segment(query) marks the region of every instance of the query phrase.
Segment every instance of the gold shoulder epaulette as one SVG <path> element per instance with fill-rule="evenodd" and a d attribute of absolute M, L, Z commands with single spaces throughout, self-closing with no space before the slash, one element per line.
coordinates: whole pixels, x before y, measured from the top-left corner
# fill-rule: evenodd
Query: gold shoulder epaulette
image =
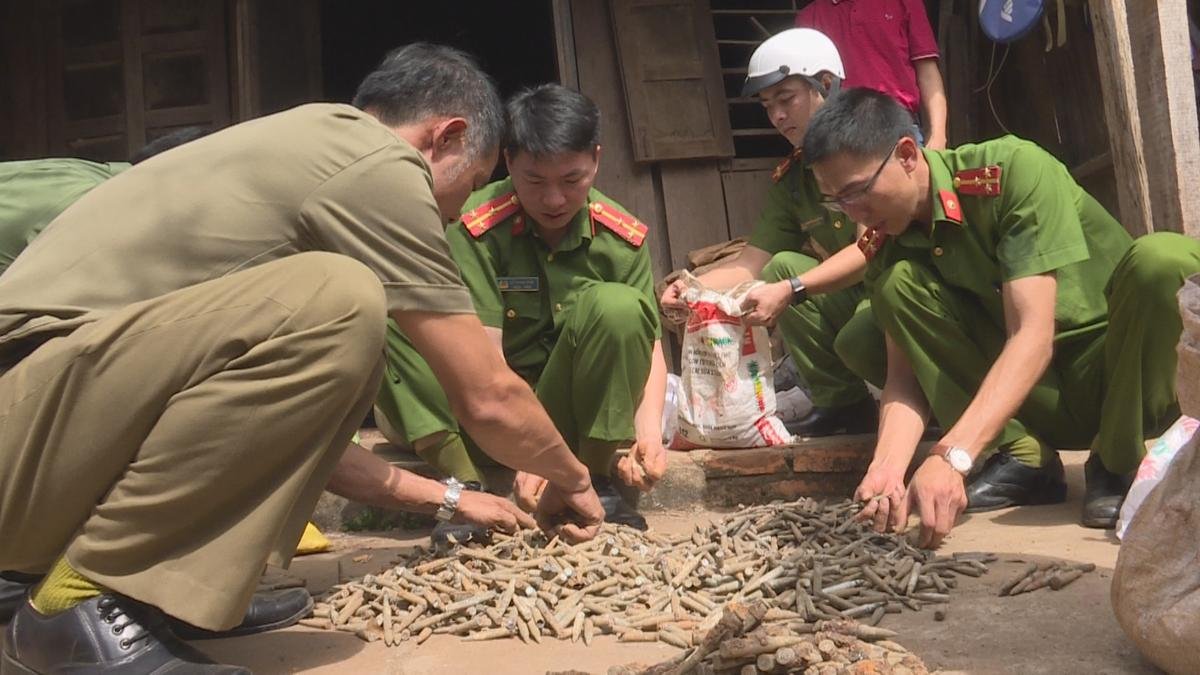
<path fill-rule="evenodd" d="M 953 187 L 961 195 L 984 196 L 999 196 L 1001 189 L 1001 168 L 998 164 L 979 168 L 959 171 L 955 173 L 953 180 Z"/>
<path fill-rule="evenodd" d="M 510 192 L 488 201 L 462 215 L 462 221 L 465 228 L 472 237 L 477 238 L 520 210 L 518 198 L 515 192 Z"/>
<path fill-rule="evenodd" d="M 593 221 L 601 224 L 635 247 L 641 247 L 647 235 L 648 227 L 632 216 L 624 214 L 612 207 L 600 201 L 593 201 L 589 208 Z"/>
<path fill-rule="evenodd" d="M 776 167 L 772 173 L 772 181 L 779 182 L 789 172 L 793 165 L 801 161 L 803 152 L 801 147 L 795 147 L 789 156 L 782 160 Z"/>

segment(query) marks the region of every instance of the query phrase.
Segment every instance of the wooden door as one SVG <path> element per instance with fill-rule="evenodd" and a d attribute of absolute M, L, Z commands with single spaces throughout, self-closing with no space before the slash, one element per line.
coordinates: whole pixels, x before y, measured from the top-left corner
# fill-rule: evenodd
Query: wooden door
<path fill-rule="evenodd" d="M 222 0 L 56 0 L 46 3 L 42 21 L 47 53 L 46 101 L 48 153 L 106 160 L 124 159 L 150 140 L 179 127 L 198 125 L 220 127 L 229 123 L 230 113 L 227 59 L 226 3 Z"/>

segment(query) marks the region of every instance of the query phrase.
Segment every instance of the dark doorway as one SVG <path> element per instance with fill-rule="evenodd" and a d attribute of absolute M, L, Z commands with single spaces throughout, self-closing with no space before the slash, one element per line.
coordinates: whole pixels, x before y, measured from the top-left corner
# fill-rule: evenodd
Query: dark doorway
<path fill-rule="evenodd" d="M 322 65 L 325 100 L 349 102 L 360 79 L 377 65 L 388 51 L 403 44 L 421 40 L 452 45 L 472 54 L 496 80 L 504 97 L 524 86 L 558 80 L 553 19 L 550 0 L 511 2 L 493 2 L 461 0 L 444 0 L 440 2 L 419 2 L 322 0 L 321 5 Z"/>

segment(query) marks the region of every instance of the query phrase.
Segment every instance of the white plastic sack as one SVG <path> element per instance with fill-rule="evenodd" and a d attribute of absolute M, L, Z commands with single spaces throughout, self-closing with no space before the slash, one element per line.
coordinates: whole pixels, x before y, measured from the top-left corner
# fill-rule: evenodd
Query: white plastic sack
<path fill-rule="evenodd" d="M 1187 416 L 1182 416 L 1160 437 L 1151 446 L 1140 464 L 1133 482 L 1127 494 L 1122 506 L 1116 528 L 1116 534 L 1119 539 L 1123 539 L 1127 527 L 1150 491 L 1159 484 L 1177 453 L 1193 436 L 1200 427 L 1200 421 Z"/>
<path fill-rule="evenodd" d="M 746 293 L 762 282 L 747 282 L 725 293 L 708 290 L 692 275 L 685 272 L 682 278 L 687 286 L 683 298 L 690 310 L 684 333 L 681 360 L 681 393 L 678 403 L 678 429 L 670 447 L 677 449 L 707 448 L 744 448 L 788 444 L 793 439 L 776 415 L 776 402 L 773 381 L 773 364 L 767 330 L 762 326 L 750 327 L 741 322 L 741 303 Z"/>

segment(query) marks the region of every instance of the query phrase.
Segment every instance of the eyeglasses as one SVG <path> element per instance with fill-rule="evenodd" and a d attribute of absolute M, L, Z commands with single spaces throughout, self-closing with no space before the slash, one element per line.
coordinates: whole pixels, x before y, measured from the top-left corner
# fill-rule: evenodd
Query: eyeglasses
<path fill-rule="evenodd" d="M 866 195 L 870 193 L 882 171 L 893 156 L 899 142 L 898 141 L 886 155 L 866 184 L 861 187 L 839 196 L 822 196 L 819 201 L 824 207 L 834 211 L 844 212 L 846 208 L 862 200 Z"/>

